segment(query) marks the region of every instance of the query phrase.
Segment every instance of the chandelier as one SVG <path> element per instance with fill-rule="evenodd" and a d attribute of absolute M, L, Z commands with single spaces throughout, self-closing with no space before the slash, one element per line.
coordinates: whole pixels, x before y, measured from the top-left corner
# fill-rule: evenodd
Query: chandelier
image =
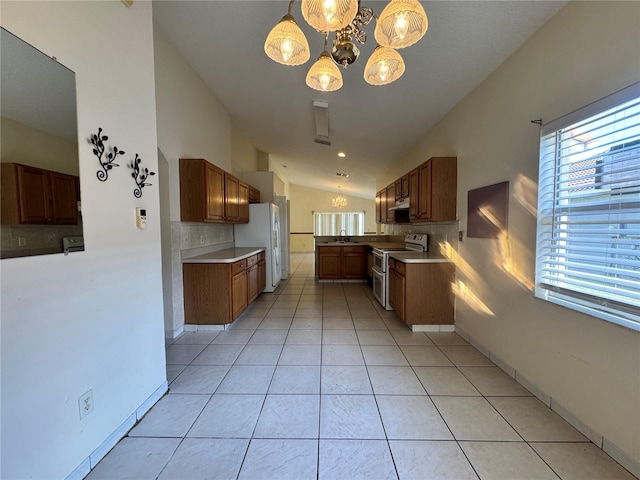
<path fill-rule="evenodd" d="M 337 208 L 341 208 L 347 205 L 347 199 L 341 195 L 341 188 L 342 187 L 338 186 L 338 196 L 332 199 L 332 206 Z"/>
<path fill-rule="evenodd" d="M 316 30 L 324 35 L 324 50 L 310 69 L 306 77 L 306 84 L 311 88 L 322 91 L 335 91 L 342 87 L 343 81 L 338 65 L 346 68 L 357 60 L 360 51 L 353 40 L 363 45 L 367 40 L 367 33 L 361 28 L 376 20 L 374 35 L 378 45 L 364 67 L 364 76 L 366 82 L 372 85 L 384 85 L 394 82 L 405 72 L 405 64 L 397 50 L 413 45 L 423 37 L 428 27 L 428 20 L 424 9 L 418 0 L 391 0 L 378 17 L 370 7 L 361 6 L 359 0 L 301 0 L 301 11 L 306 22 Z M 293 66 L 304 64 L 311 57 L 307 40 L 291 13 L 294 0 L 290 0 L 287 14 L 282 19 L 269 33 L 265 41 L 264 50 L 269 58 L 284 65 Z M 331 51 L 326 50 L 330 32 L 334 32 Z"/>

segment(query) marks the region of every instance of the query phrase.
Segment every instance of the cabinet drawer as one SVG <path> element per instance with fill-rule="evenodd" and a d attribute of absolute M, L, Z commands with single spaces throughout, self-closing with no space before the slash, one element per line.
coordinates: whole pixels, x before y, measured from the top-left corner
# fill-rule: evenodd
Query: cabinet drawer
<path fill-rule="evenodd" d="M 231 275 L 233 276 L 240 272 L 241 272 L 246 269 L 247 265 L 247 263 L 246 259 L 233 263 L 231 266 Z"/>
<path fill-rule="evenodd" d="M 259 263 L 260 261 L 264 261 L 265 259 L 265 252 L 263 251 L 259 253 L 258 254 L 258 259 Z"/>
<path fill-rule="evenodd" d="M 395 261 L 395 266 L 394 268 L 400 275 L 405 276 L 406 274 L 406 264 L 399 261 Z"/>
<path fill-rule="evenodd" d="M 247 267 L 250 267 L 258 263 L 258 255 L 256 254 L 246 259 L 247 263 Z"/>
<path fill-rule="evenodd" d="M 366 246 L 344 246 L 343 248 L 343 252 L 346 253 L 366 253 Z"/>
<path fill-rule="evenodd" d="M 389 258 L 388 261 L 388 268 L 391 269 L 395 269 L 396 267 L 396 260 L 392 258 Z"/>
<path fill-rule="evenodd" d="M 330 247 L 324 246 L 322 246 L 317 248 L 319 254 L 341 255 L 341 248 L 343 247 L 336 247 L 328 246 Z"/>

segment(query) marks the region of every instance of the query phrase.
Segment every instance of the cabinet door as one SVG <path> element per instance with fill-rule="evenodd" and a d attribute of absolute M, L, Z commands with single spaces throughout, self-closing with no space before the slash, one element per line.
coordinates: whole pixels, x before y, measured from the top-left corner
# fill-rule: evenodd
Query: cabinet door
<path fill-rule="evenodd" d="M 419 189 L 420 185 L 419 180 L 419 168 L 414 168 L 409 174 L 409 195 L 410 201 L 409 214 L 411 222 L 419 219 Z"/>
<path fill-rule="evenodd" d="M 259 293 L 261 293 L 266 287 L 266 263 L 264 260 L 260 260 L 258 264 L 258 275 L 259 289 Z"/>
<path fill-rule="evenodd" d="M 457 159 L 454 157 L 435 157 L 430 159 L 431 169 L 431 202 L 430 221 L 442 221 L 455 220 L 456 216 L 457 180 Z"/>
<path fill-rule="evenodd" d="M 406 278 L 398 273 L 395 271 L 395 286 L 394 290 L 395 304 L 393 308 L 398 316 L 404 321 L 405 319 L 405 307 L 406 297 L 405 299 L 406 291 L 405 293 Z"/>
<path fill-rule="evenodd" d="M 395 200 L 397 201 L 403 198 L 402 195 L 402 181 L 401 179 L 397 179 L 394 183 L 394 192 Z"/>
<path fill-rule="evenodd" d="M 235 177 L 225 172 L 224 176 L 225 190 L 225 220 L 229 222 L 239 222 L 239 180 Z"/>
<path fill-rule="evenodd" d="M 395 310 L 396 308 L 396 294 L 397 272 L 394 270 L 389 270 L 387 277 L 387 281 L 388 283 L 387 287 L 388 293 L 388 297 L 387 299 L 390 306 Z"/>
<path fill-rule="evenodd" d="M 425 221 L 431 219 L 431 212 L 432 194 L 431 169 L 432 165 L 429 161 L 422 164 L 419 168 L 419 185 L 418 218 Z"/>
<path fill-rule="evenodd" d="M 386 187 L 386 223 L 395 223 L 395 210 L 388 210 L 395 205 L 395 186 L 396 185 L 392 184 Z"/>
<path fill-rule="evenodd" d="M 401 184 L 401 198 L 408 198 L 409 196 L 409 174 L 406 174 L 402 176 L 400 180 Z"/>
<path fill-rule="evenodd" d="M 377 192 L 376 197 L 376 222 L 379 224 L 385 223 L 386 219 L 385 208 L 384 206 L 386 202 L 386 191 L 385 190 Z"/>
<path fill-rule="evenodd" d="M 366 270 L 366 249 L 359 247 L 344 247 L 342 254 L 342 278 L 347 279 L 360 279 L 365 278 Z"/>
<path fill-rule="evenodd" d="M 246 271 L 242 271 L 232 277 L 231 281 L 232 285 L 232 316 L 234 320 L 247 308 L 248 293 L 247 278 Z"/>
<path fill-rule="evenodd" d="M 224 221 L 224 171 L 209 162 L 204 162 L 205 168 L 205 221 L 218 222 Z"/>
<path fill-rule="evenodd" d="M 77 225 L 78 221 L 78 211 L 77 207 L 78 195 L 78 181 L 77 177 L 56 172 L 50 172 L 51 184 L 52 210 L 53 224 Z"/>
<path fill-rule="evenodd" d="M 249 223 L 249 186 L 245 183 L 239 181 L 239 192 L 238 196 L 239 206 L 239 217 L 238 221 L 241 223 Z"/>
<path fill-rule="evenodd" d="M 247 281 L 248 295 L 247 303 L 250 304 L 256 299 L 260 292 L 259 287 L 259 268 L 258 263 L 248 268 L 246 273 L 247 277 Z"/>
<path fill-rule="evenodd" d="M 337 279 L 341 278 L 341 247 L 319 247 L 318 260 L 318 274 L 320 279 Z"/>
<path fill-rule="evenodd" d="M 22 165 L 17 165 L 19 213 L 20 223 L 35 224 L 46 224 L 52 222 L 50 177 L 48 172 L 39 168 Z"/>

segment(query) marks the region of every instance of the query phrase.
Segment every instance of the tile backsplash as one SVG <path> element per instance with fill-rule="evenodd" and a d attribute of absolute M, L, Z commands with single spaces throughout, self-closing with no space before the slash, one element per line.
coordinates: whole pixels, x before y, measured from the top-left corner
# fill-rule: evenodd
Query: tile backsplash
<path fill-rule="evenodd" d="M 82 225 L 73 225 L 69 226 L 59 225 L 52 226 L 42 225 L 5 225 L 3 224 L 0 229 L 0 251 L 3 253 L 19 253 L 19 256 L 37 255 L 51 253 L 62 253 L 63 249 L 62 238 L 72 236 L 83 236 L 83 229 Z"/>
<path fill-rule="evenodd" d="M 429 235 L 429 242 L 430 246 L 443 242 L 448 242 L 454 249 L 458 249 L 458 234 L 460 227 L 460 221 L 454 221 L 452 222 L 446 222 L 423 224 L 396 224 L 382 225 L 382 229 L 385 234 L 391 236 L 402 236 L 412 233 L 425 233 Z"/>

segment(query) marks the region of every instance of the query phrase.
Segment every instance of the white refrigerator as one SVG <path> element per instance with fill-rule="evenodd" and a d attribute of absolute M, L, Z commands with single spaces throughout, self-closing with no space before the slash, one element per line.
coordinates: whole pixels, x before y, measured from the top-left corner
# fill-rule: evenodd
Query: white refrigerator
<path fill-rule="evenodd" d="M 249 204 L 250 221 L 246 224 L 234 224 L 234 231 L 235 247 L 265 247 L 266 283 L 265 292 L 273 292 L 281 281 L 281 253 L 280 249 L 281 241 L 280 216 L 278 206 L 270 203 L 262 203 L 258 204 Z"/>
<path fill-rule="evenodd" d="M 284 196 L 274 196 L 275 202 L 279 208 L 280 218 L 280 237 L 281 241 L 280 245 L 281 259 L 281 279 L 288 279 L 290 270 L 290 201 Z"/>

